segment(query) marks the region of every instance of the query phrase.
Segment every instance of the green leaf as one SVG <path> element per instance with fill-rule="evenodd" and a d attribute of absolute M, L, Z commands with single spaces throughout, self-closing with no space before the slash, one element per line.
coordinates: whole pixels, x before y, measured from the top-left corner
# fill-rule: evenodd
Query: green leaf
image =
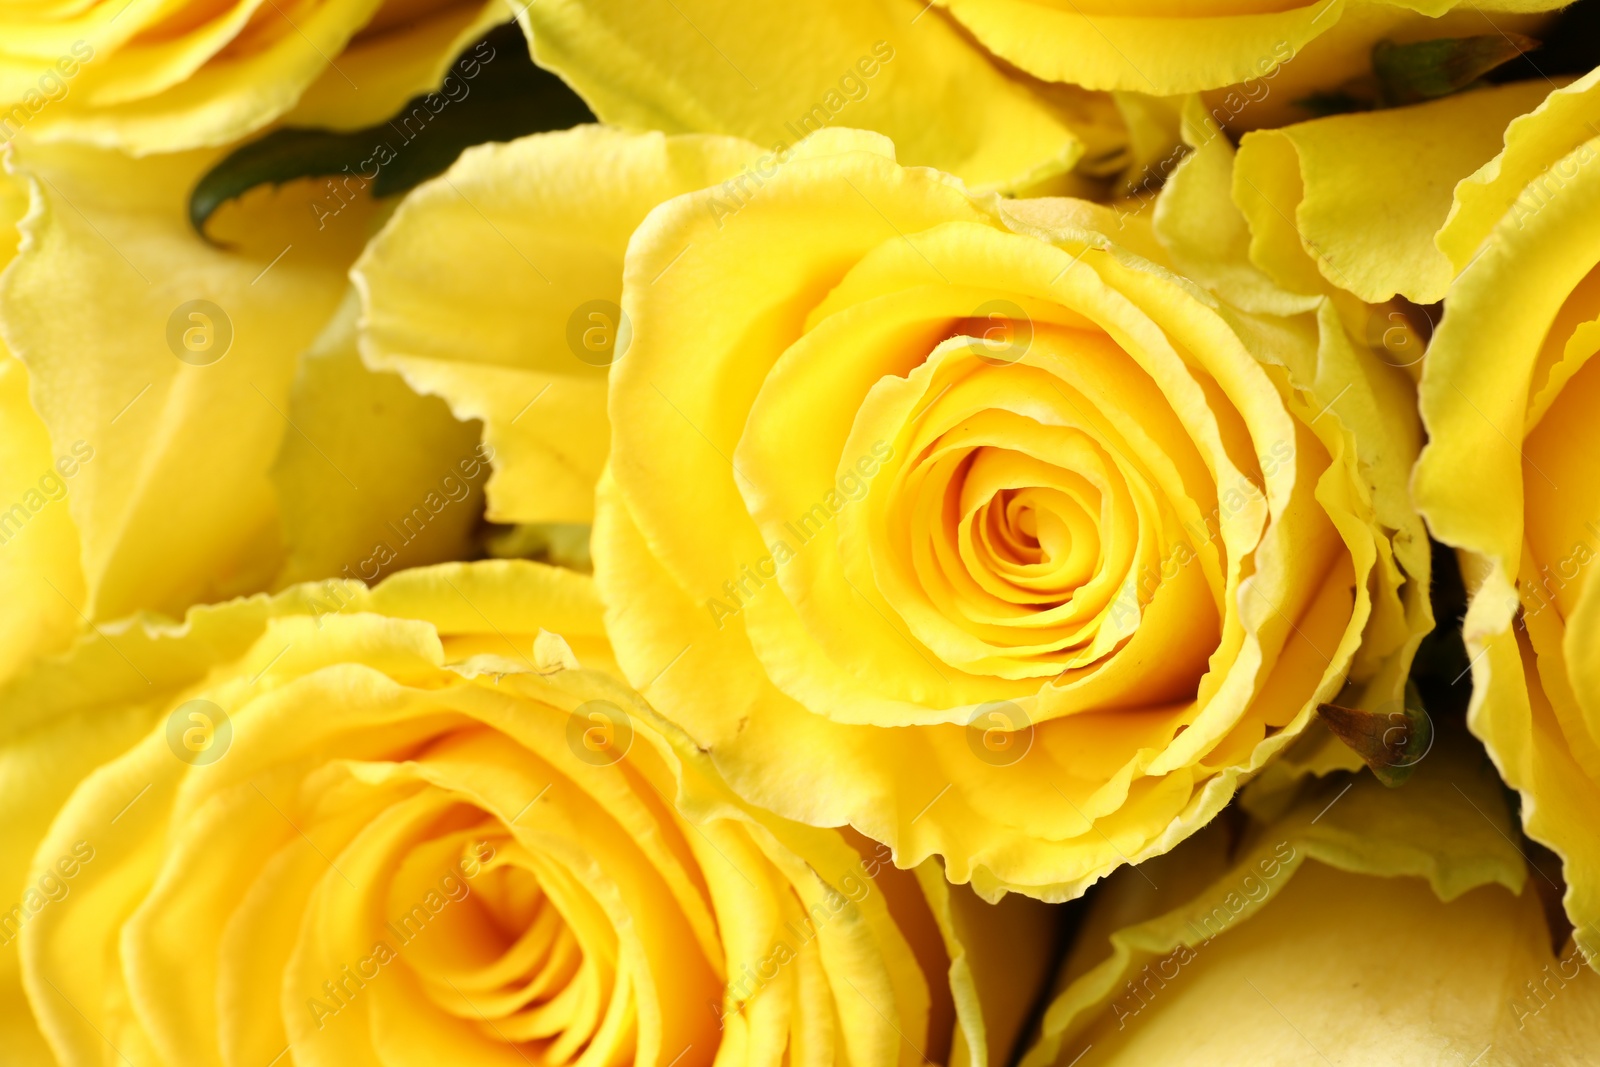
<path fill-rule="evenodd" d="M 1398 106 L 1440 98 L 1469 87 L 1495 68 L 1537 47 L 1539 41 L 1520 35 L 1499 33 L 1461 38 L 1446 38 L 1403 44 L 1386 40 L 1378 42 L 1372 49 L 1372 66 L 1379 83 L 1382 102 L 1387 106 Z"/>
<path fill-rule="evenodd" d="M 1377 778 L 1389 787 L 1398 786 L 1408 778 L 1417 764 L 1431 751 L 1434 739 L 1433 723 L 1423 706 L 1415 684 L 1408 682 L 1404 699 L 1400 707 L 1367 711 L 1326 703 L 1319 705 L 1318 713 L 1331 732 L 1360 755 Z"/>
<path fill-rule="evenodd" d="M 558 77 L 532 64 L 521 28 L 510 22 L 494 29 L 460 55 L 445 80 L 444 91 L 415 96 L 388 122 L 350 132 L 285 127 L 234 150 L 200 179 L 190 197 L 190 224 L 204 237 L 207 220 L 224 203 L 266 183 L 280 185 L 299 178 L 345 176 L 345 185 L 357 191 L 370 185 L 372 196 L 383 197 L 399 194 L 446 170 L 466 147 L 490 141 L 507 141 L 532 133 L 566 128 L 595 119 L 587 107 Z"/>

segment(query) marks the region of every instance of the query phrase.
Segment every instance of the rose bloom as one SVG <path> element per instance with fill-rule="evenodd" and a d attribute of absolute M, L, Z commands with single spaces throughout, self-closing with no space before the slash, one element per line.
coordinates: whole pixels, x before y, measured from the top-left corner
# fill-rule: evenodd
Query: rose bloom
<path fill-rule="evenodd" d="M 1415 472 L 1417 501 L 1438 539 L 1458 548 L 1472 597 L 1463 628 L 1473 668 L 1472 729 L 1483 739 L 1507 783 L 1521 792 L 1524 829 L 1562 856 L 1568 888 L 1565 903 L 1571 922 L 1591 934 L 1600 918 L 1600 733 L 1600 584 L 1593 580 L 1600 548 L 1600 490 L 1594 477 L 1600 374 L 1591 357 L 1600 349 L 1600 143 L 1600 75 L 1593 74 L 1551 93 L 1539 106 L 1506 126 L 1502 152 L 1456 188 L 1454 209 L 1436 244 L 1460 270 L 1445 299 L 1445 315 L 1424 362 L 1420 403 L 1431 441 Z"/>
<path fill-rule="evenodd" d="M 12 5 L 0 18 L 0 141 L 24 131 L 37 138 L 84 141 L 137 153 L 173 151 L 234 141 L 279 118 L 302 124 L 355 128 L 383 120 L 414 94 L 437 87 L 459 51 L 508 14 L 501 2 L 448 4 L 434 1 L 381 3 L 212 6 L 189 2 L 161 4 L 138 0 L 111 0 L 80 6 Z"/>
<path fill-rule="evenodd" d="M 598 502 L 593 554 L 611 639 L 627 676 L 697 742 L 745 799 L 813 825 L 849 825 L 891 846 L 903 866 L 942 854 L 948 876 L 990 896 L 1011 888 L 1048 898 L 1072 897 L 1116 866 L 1162 853 L 1218 813 L 1239 784 L 1303 731 L 1320 700 L 1377 708 L 1398 697 L 1414 646 L 1428 627 L 1426 539 L 1404 493 L 1418 434 L 1404 377 L 1349 341 L 1326 302 L 1284 318 L 1239 312 L 1172 272 L 1147 228 L 1118 229 L 1112 211 L 1074 200 L 1008 200 L 974 194 L 951 175 L 899 166 L 880 136 L 829 130 L 798 147 L 756 195 L 734 209 L 716 188 L 673 199 L 649 215 L 629 245 L 623 301 L 633 343 L 610 372 L 611 460 Z"/>
<path fill-rule="evenodd" d="M 1600 978 L 1585 965 L 1600 957 L 1600 936 L 1553 930 L 1540 899 L 1549 875 L 1530 869 L 1518 852 L 1499 782 L 1483 756 L 1442 737 L 1402 790 L 1388 791 L 1366 772 L 1309 784 L 1282 815 L 1267 821 L 1219 820 L 1169 854 L 1135 870 L 1117 871 L 1093 900 L 1058 980 L 1058 994 L 1044 1015 L 1037 1044 L 1022 1058 L 1023 1067 L 1130 1065 L 1171 1062 L 1197 1065 L 1371 1063 L 1421 1066 L 1455 1062 L 1504 1067 L 1533 1063 L 1574 1067 L 1591 1062 L 1600 1036 Z"/>
<path fill-rule="evenodd" d="M 4 904 L 0 915 L 0 1019 L 7 1063 L 485 1063 L 940 1062 L 1004 1062 L 1045 976 L 1053 925 L 1043 906 L 1018 898 L 997 909 L 943 882 L 936 867 L 899 872 L 870 843 L 788 822 L 739 803 L 719 782 L 708 760 L 609 673 L 599 605 L 586 576 L 521 561 L 414 568 L 374 588 L 334 581 L 193 610 L 181 627 L 117 626 L 0 691 Z"/>

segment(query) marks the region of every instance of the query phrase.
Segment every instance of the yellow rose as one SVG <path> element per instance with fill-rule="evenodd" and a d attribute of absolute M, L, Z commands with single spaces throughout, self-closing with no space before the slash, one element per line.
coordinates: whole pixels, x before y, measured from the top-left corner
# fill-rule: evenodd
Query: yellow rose
<path fill-rule="evenodd" d="M 1052 920 L 1044 906 L 1018 898 L 997 909 L 943 883 L 935 867 L 898 872 L 880 851 L 859 854 L 843 834 L 789 823 L 740 803 L 717 780 L 708 760 L 603 669 L 608 660 L 598 603 L 588 578 L 535 563 L 499 562 L 413 569 L 373 589 L 338 581 L 193 610 L 182 627 L 118 627 L 120 658 L 96 640 L 0 691 L 4 905 L 0 915 L 0 1033 L 9 1063 L 272 1064 L 591 1062 L 688 1065 L 727 1062 L 1003 1063 L 1047 971 Z"/>
<path fill-rule="evenodd" d="M 448 4 L 437 1 L 327 0 L 283 8 L 274 3 L 217 8 L 193 2 L 152 3 L 147 0 L 118 0 L 79 8 L 16 4 L 0 17 L 0 142 L 24 132 L 37 139 L 82 141 L 137 153 L 174 151 L 229 143 L 281 117 L 308 124 L 355 128 L 384 120 L 412 95 L 437 86 L 459 51 L 511 13 L 501 0 Z"/>
<path fill-rule="evenodd" d="M 612 370 L 610 472 L 597 503 L 594 560 L 620 665 L 660 710 L 686 729 L 746 799 L 812 825 L 850 825 L 890 845 L 905 866 L 942 854 L 950 878 L 990 896 L 1010 887 L 1048 898 L 1073 897 L 1117 865 L 1163 852 L 1221 810 L 1239 782 L 1300 733 L 1320 700 L 1376 705 L 1397 698 L 1414 645 L 1428 628 L 1426 539 L 1404 493 L 1417 433 L 1407 382 L 1346 339 L 1329 307 L 1280 318 L 1237 312 L 1147 257 L 1164 256 L 1148 232 L 1130 224 L 1119 246 L 1112 212 L 1080 201 L 979 197 L 945 173 L 899 166 L 880 136 L 829 130 L 801 145 L 758 194 L 729 216 L 711 189 L 660 206 L 633 235 L 622 302 L 633 343 Z"/>
<path fill-rule="evenodd" d="M 297 358 L 338 305 L 346 271 L 367 237 L 372 205 L 365 197 L 324 228 L 308 206 L 321 191 L 303 183 L 255 194 L 219 213 L 212 227 L 223 247 L 202 241 L 189 226 L 186 193 L 220 154 L 215 150 L 140 158 L 80 146 L 28 144 L 12 148 L 16 175 L 0 184 L 6 270 L 0 281 L 0 327 L 7 351 L 0 372 L 6 416 L 0 423 L 0 446 L 7 454 L 0 505 L 0 580 L 8 592 L 0 637 L 0 678 L 35 652 L 57 651 L 77 629 L 144 609 L 179 616 L 189 604 L 264 588 L 279 568 L 281 535 L 271 470 L 281 441 L 317 426 L 290 410 Z"/>
<path fill-rule="evenodd" d="M 800 5 L 770 4 L 757 11 L 732 0 L 680 0 L 642 8 L 633 0 L 545 0 L 517 7 L 538 64 L 558 72 L 574 86 L 601 120 L 621 126 L 675 133 L 718 133 L 746 138 L 767 149 L 787 149 L 818 129 L 838 126 L 873 130 L 894 139 L 906 163 L 939 167 L 983 188 L 1020 189 L 1068 172 L 1081 159 L 1095 163 L 1118 154 L 1124 134 L 1109 100 L 1072 87 L 1044 85 L 985 54 L 949 17 L 923 0 L 827 0 Z"/>
<path fill-rule="evenodd" d="M 1531 27 L 1524 14 L 1552 10 L 1563 5 L 1555 0 L 1508 0 L 1468 5 L 1456 0 L 1209 0 L 1203 3 L 1142 0 L 935 0 L 996 55 L 1043 80 L 1165 96 L 1232 86 L 1243 102 L 1233 111 L 1259 123 L 1268 110 L 1279 112 L 1316 90 L 1335 90 L 1346 80 L 1369 72 L 1371 47 L 1382 39 L 1408 40 L 1502 33 Z M 1227 101 L 1229 94 L 1220 93 L 1211 102 Z"/>
<path fill-rule="evenodd" d="M 1166 1062 L 1190 1064 L 1471 1063 L 1484 1067 L 1588 1064 L 1600 1042 L 1600 978 L 1584 965 L 1600 952 L 1600 938 L 1588 930 L 1572 940 L 1549 925 L 1540 898 L 1547 876 L 1523 863 L 1496 776 L 1478 754 L 1447 753 L 1445 742 L 1399 791 L 1388 791 L 1369 775 L 1318 782 L 1283 816 L 1266 823 L 1216 823 L 1169 854 L 1140 868 L 1116 872 L 1092 903 L 1059 979 L 1060 992 L 1044 1015 L 1040 1040 L 1022 1060 L 1023 1067 L 1126 1065 Z"/>
<path fill-rule="evenodd" d="M 1600 679 L 1595 656 L 1600 585 L 1592 580 L 1600 506 L 1593 475 L 1599 371 L 1591 359 L 1600 347 L 1600 135 L 1599 71 L 1559 90 L 1505 130 L 1504 151 L 1456 188 L 1455 207 L 1436 244 L 1460 270 L 1445 298 L 1446 312 L 1425 361 L 1419 400 L 1431 440 L 1416 470 L 1415 496 L 1437 538 L 1459 549 L 1472 598 L 1463 629 L 1474 671 L 1470 726 L 1484 741 L 1507 783 L 1521 792 L 1525 831 L 1562 856 L 1568 889 L 1564 905 L 1574 925 L 1592 932 L 1600 920 L 1600 844 L 1593 829 L 1600 814 Z"/>

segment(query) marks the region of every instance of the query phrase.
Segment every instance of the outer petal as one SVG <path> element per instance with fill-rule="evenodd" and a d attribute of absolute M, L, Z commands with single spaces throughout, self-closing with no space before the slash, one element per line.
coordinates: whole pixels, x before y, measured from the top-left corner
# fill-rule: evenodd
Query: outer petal
<path fill-rule="evenodd" d="M 1278 283 L 1249 260 L 1251 236 L 1245 216 L 1230 199 L 1236 165 L 1236 149 L 1192 97 L 1183 114 L 1183 141 L 1192 149 L 1179 162 L 1156 199 L 1152 227 L 1176 267 L 1235 305 L 1248 309 L 1290 315 L 1310 308 L 1312 301 L 1283 291 Z"/>
<path fill-rule="evenodd" d="M 683 0 L 641 8 L 624 0 L 558 0 L 519 11 L 539 62 L 568 78 L 603 121 L 676 132 L 716 132 L 747 138 L 765 147 L 791 146 L 822 126 L 842 125 L 873 130 L 894 138 L 906 162 L 954 172 L 977 186 L 1017 189 L 1068 171 L 1083 152 L 1084 141 L 1105 142 L 1105 126 L 1116 126 L 1108 101 L 1095 101 L 1075 92 L 1047 93 L 990 59 L 938 12 L 912 0 L 830 1 L 801 8 L 769 7 L 756 14 L 729 0 Z"/>
<path fill-rule="evenodd" d="M 993 905 L 982 902 L 970 888 L 948 884 L 937 862 L 929 860 L 916 869 L 917 878 L 936 917 L 951 962 L 949 974 L 958 1022 L 950 1064 L 983 1067 L 1012 1061 L 1020 1040 L 1025 1040 L 1038 993 L 1044 986 L 1052 963 L 1061 912 L 1015 894 Z"/>
<path fill-rule="evenodd" d="M 657 203 L 738 175 L 745 184 L 724 192 L 735 200 L 748 192 L 760 152 L 748 143 L 722 137 L 668 137 L 589 126 L 469 150 L 446 174 L 411 193 L 356 266 L 353 278 L 363 297 L 362 352 L 370 367 L 400 372 L 417 391 L 443 397 L 460 419 L 480 419 L 497 468 L 488 485 L 489 517 L 498 522 L 588 522 L 592 515 L 594 486 L 607 454 L 605 391 L 609 364 L 625 356 L 630 331 L 618 318 L 623 256 L 635 227 Z"/>
<path fill-rule="evenodd" d="M 1505 149 L 1458 186 L 1450 216 L 1438 236 L 1438 245 L 1458 271 L 1463 270 L 1501 219 L 1510 213 L 1519 223 L 1532 215 L 1570 182 L 1576 172 L 1547 173 L 1552 160 L 1561 159 L 1594 136 L 1593 123 L 1600 114 L 1600 71 L 1595 71 L 1570 84 L 1553 90 L 1536 108 L 1510 122 L 1504 133 Z"/>
<path fill-rule="evenodd" d="M 1441 300 L 1453 279 L 1470 264 L 1499 220 L 1510 214 L 1519 226 L 1574 181 L 1588 157 L 1566 160 L 1562 173 L 1548 173 L 1548 167 L 1593 136 L 1593 123 L 1600 114 L 1600 83 L 1593 73 L 1567 86 L 1536 80 L 1471 91 L 1421 105 L 1331 117 L 1247 134 L 1240 145 L 1232 195 L 1249 222 L 1251 262 L 1282 287 L 1298 293 L 1350 294 L 1371 304 L 1402 296 L 1419 305 Z M 1413 348 L 1405 320 L 1380 308 L 1368 317 L 1367 332 L 1387 337 L 1392 323 L 1398 320 L 1403 349 Z"/>
<path fill-rule="evenodd" d="M 1563 857 L 1568 915 L 1583 930 L 1600 921 L 1600 857 L 1590 828 L 1600 813 L 1600 707 L 1591 666 L 1597 638 L 1593 573 L 1600 494 L 1589 458 L 1593 450 L 1600 318 L 1600 184 L 1594 164 L 1600 141 L 1581 119 L 1593 91 L 1558 92 L 1508 132 L 1506 152 L 1462 185 L 1449 246 L 1453 259 L 1497 204 L 1505 210 L 1457 278 L 1446 299 L 1447 314 L 1429 349 L 1419 398 L 1430 438 L 1414 477 L 1414 493 L 1437 538 L 1459 549 L 1472 596 L 1464 628 L 1475 680 L 1469 724 L 1485 742 L 1507 782 L 1522 793 L 1524 828 Z M 1508 183 L 1531 172 L 1532 184 L 1513 196 Z M 1531 152 L 1558 152 L 1531 171 Z"/>
<path fill-rule="evenodd" d="M 210 247 L 188 228 L 185 193 L 215 156 L 205 153 L 137 160 L 86 149 L 62 147 L 18 154 L 33 191 L 33 206 L 23 224 L 23 248 L 0 281 L 0 319 L 8 345 L 29 365 L 34 402 L 59 453 L 81 440 L 95 451 L 75 480 L 68 502 L 81 537 L 87 600 L 73 607 L 97 621 L 143 608 L 178 613 L 188 604 L 262 586 L 276 568 L 276 512 L 268 471 L 285 432 L 288 390 L 296 359 L 337 304 L 344 270 L 359 248 L 368 202 L 359 203 L 326 230 L 317 230 L 306 184 L 256 195 L 216 222 L 230 249 Z"/>
<path fill-rule="evenodd" d="M 1435 247 L 1434 236 L 1450 212 L 1454 187 L 1499 151 L 1505 124 L 1541 101 L 1550 88 L 1545 82 L 1525 82 L 1457 95 L 1424 105 L 1334 117 L 1247 135 L 1240 146 L 1234 177 L 1234 197 L 1251 222 L 1253 261 L 1291 290 L 1316 292 L 1325 284 L 1348 290 L 1369 303 L 1383 302 L 1398 294 L 1422 305 L 1440 300 L 1455 272 L 1449 260 Z"/>
<path fill-rule="evenodd" d="M 7 605 L 0 619 L 0 679 L 6 679 L 35 656 L 60 650 L 70 639 L 82 622 L 75 606 L 83 603 L 83 578 L 78 559 L 78 535 L 64 499 L 84 453 L 57 455 L 52 449 L 47 430 L 31 404 L 27 366 L 0 347 L 0 472 L 0 546 L 0 603 Z M 0 179 L 0 233 L 6 234 L 1 254 L 7 263 L 16 251 L 16 226 L 28 206 L 25 187 L 9 177 Z"/>

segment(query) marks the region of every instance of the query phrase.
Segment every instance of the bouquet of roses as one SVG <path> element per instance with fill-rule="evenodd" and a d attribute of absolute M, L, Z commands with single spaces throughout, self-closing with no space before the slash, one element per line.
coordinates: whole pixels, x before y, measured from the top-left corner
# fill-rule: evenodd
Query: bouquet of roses
<path fill-rule="evenodd" d="M 830 0 L 766 7 L 715 0 L 88 1 L 0 8 L 0 1060 L 3 1065 L 733 1067 L 1088 1067 L 1095 1064 L 1591 1064 L 1600 1062 L 1600 409 L 1600 81 L 1599 0 Z"/>

